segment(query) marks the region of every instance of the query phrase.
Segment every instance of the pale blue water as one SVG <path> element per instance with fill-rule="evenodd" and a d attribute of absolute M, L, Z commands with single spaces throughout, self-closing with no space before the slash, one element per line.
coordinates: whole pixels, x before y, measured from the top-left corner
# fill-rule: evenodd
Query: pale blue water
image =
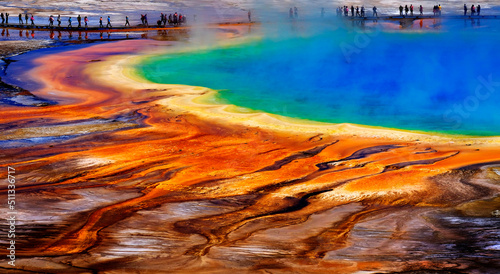
<path fill-rule="evenodd" d="M 219 90 L 218 101 L 261 111 L 292 117 L 332 123 L 347 123 L 441 133 L 483 136 L 500 135 L 500 71 L 498 67 L 500 59 L 500 20 L 483 20 L 480 26 L 472 28 L 470 21 L 456 20 L 444 23 L 443 32 L 374 32 L 369 36 L 363 36 L 358 32 L 347 29 L 324 29 L 309 37 L 297 34 L 268 38 L 238 46 L 219 48 L 211 50 L 161 56 L 149 59 L 139 66 L 142 75 L 153 82 L 201 86 Z"/>

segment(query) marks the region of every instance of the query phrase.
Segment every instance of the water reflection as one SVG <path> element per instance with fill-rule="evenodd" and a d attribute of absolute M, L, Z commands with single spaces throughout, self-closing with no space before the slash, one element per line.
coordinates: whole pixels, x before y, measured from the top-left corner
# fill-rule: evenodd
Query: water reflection
<path fill-rule="evenodd" d="M 11 32 L 14 31 L 19 35 L 15 36 L 22 40 L 31 39 L 70 40 L 84 41 L 85 40 L 106 40 L 134 39 L 139 38 L 144 39 L 148 39 L 151 37 L 157 38 L 163 40 L 176 40 L 188 38 L 188 30 L 154 30 L 135 32 L 124 32 L 102 31 L 69 30 L 53 30 L 55 29 L 47 30 L 16 30 L 5 28 L 0 29 L 0 34 L 4 39 L 11 36 Z"/>

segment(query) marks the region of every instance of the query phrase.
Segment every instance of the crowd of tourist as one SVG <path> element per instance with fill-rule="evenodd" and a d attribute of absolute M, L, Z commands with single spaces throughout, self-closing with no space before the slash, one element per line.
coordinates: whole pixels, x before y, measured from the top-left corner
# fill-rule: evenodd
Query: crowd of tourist
<path fill-rule="evenodd" d="M 475 16 L 477 12 L 477 16 L 480 16 L 481 6 L 478 4 L 476 8 L 475 5 L 472 5 L 470 9 L 470 12 L 471 16 Z M 464 4 L 464 16 L 468 15 L 467 14 L 468 9 L 466 4 Z"/>
<path fill-rule="evenodd" d="M 157 22 L 157 26 L 164 26 L 169 25 L 178 26 L 186 22 L 186 16 L 185 16 L 176 12 L 168 15 L 161 13 L 160 18 Z M 18 14 L 18 25 L 26 25 L 35 26 L 35 19 L 33 14 L 29 15 L 25 12 L 23 22 L 23 14 Z M 89 24 L 89 19 L 86 15 L 82 18 L 79 14 L 76 18 L 78 25 L 75 27 L 80 28 L 88 28 Z M 57 27 L 61 28 L 62 20 L 59 14 L 56 19 L 53 15 L 50 15 L 48 19 L 48 27 L 54 27 L 54 23 L 57 21 Z M 111 17 L 108 15 L 106 21 L 108 25 L 104 26 L 103 21 L 103 17 L 99 17 L 99 28 L 112 28 Z M 9 25 L 9 13 L 0 13 L 1 25 Z M 142 26 L 149 26 L 147 16 L 147 14 L 141 14 L 141 18 Z M 68 28 L 73 28 L 73 19 L 70 15 L 67 20 L 68 24 L 67 25 Z M 130 27 L 129 17 L 126 15 L 124 27 Z M 85 24 L 82 27 L 82 21 Z"/>
<path fill-rule="evenodd" d="M 177 26 L 186 23 L 186 16 L 176 12 L 169 15 L 162 13 L 156 23 L 160 27 L 165 27 L 166 25 Z M 336 16 L 366 17 L 366 10 L 364 6 L 359 7 L 350 6 L 337 7 L 336 12 Z M 35 19 L 33 14 L 23 13 L 18 15 L 18 24 L 35 26 Z M 414 7 L 411 3 L 410 6 L 406 5 L 400 5 L 398 9 L 400 16 L 414 16 Z M 83 28 L 82 21 L 84 24 L 84 28 L 88 28 L 89 24 L 89 18 L 86 16 L 82 18 L 79 14 L 76 18 L 78 24 L 77 28 Z M 49 18 L 49 27 L 54 27 L 55 20 L 57 23 L 57 27 L 61 28 L 62 20 L 60 14 L 55 19 L 52 14 Z M 481 5 L 472 5 L 470 8 L 470 16 L 479 16 L 481 11 Z M 10 14 L 1 12 L 0 15 L 1 25 L 8 25 Z M 99 18 L 99 28 L 112 28 L 111 17 L 108 15 L 106 27 L 104 26 L 102 17 Z M 298 7 L 289 8 L 289 17 L 294 19 L 298 18 Z M 141 14 L 140 18 L 142 26 L 148 27 L 148 14 Z M 433 12 L 434 16 L 441 16 L 441 5 L 439 4 L 433 7 Z M 372 6 L 372 17 L 378 17 L 378 10 L 376 6 Z M 68 28 L 73 28 L 73 18 L 68 16 Z M 129 17 L 126 15 L 124 27 L 130 27 Z M 419 15 L 422 16 L 424 11 L 423 7 L 421 4 L 418 8 Z M 464 16 L 466 16 L 469 11 L 467 4 L 464 4 Z M 325 13 L 325 9 L 321 7 L 321 17 L 324 17 Z M 251 23 L 251 11 L 248 11 L 248 19 Z"/>
<path fill-rule="evenodd" d="M 359 6 L 354 7 L 353 5 L 349 6 L 336 7 L 336 16 L 366 17 L 365 10 L 364 6 L 359 7 Z M 414 7 L 411 3 L 410 6 L 406 5 L 404 7 L 401 4 L 398 9 L 400 16 L 414 16 Z M 472 5 L 470 8 L 470 15 L 475 17 L 475 15 L 479 16 L 481 8 L 480 5 Z M 441 16 L 442 12 L 442 8 L 440 4 L 433 6 L 433 16 Z M 373 13 L 372 14 L 373 17 L 378 17 L 378 10 L 375 5 L 372 9 Z M 423 15 L 424 10 L 422 4 L 418 8 L 419 15 Z M 464 4 L 464 16 L 467 16 L 468 8 L 466 4 Z M 324 13 L 324 9 L 322 9 L 322 17 Z"/>

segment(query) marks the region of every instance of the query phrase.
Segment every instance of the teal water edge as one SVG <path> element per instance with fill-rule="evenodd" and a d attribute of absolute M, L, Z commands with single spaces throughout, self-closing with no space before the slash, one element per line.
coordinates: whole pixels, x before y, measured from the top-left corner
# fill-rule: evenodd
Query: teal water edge
<path fill-rule="evenodd" d="M 440 31 L 379 31 L 376 26 L 365 31 L 346 28 L 326 28 L 311 35 L 294 35 L 292 29 L 282 36 L 270 35 L 258 40 L 239 45 L 192 52 L 171 54 L 149 58 L 137 67 L 140 75 L 153 82 L 207 87 L 219 91 L 216 101 L 222 104 L 231 104 L 255 110 L 297 118 L 332 123 L 346 123 L 447 134 L 477 136 L 500 136 L 500 71 L 498 67 L 500 59 L 500 21 L 492 20 L 471 25 L 470 20 L 443 22 Z"/>

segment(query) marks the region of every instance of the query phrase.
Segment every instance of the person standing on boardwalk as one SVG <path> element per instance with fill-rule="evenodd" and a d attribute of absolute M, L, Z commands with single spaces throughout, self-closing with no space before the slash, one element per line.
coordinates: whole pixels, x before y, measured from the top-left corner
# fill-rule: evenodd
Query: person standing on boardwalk
<path fill-rule="evenodd" d="M 2 24 L 4 24 L 5 20 L 4 13 L 2 13 L 1 12 L 0 17 L 2 21 Z"/>
<path fill-rule="evenodd" d="M 351 6 L 351 16 L 354 17 L 355 16 L 354 13 L 354 6 Z"/>
<path fill-rule="evenodd" d="M 61 17 L 59 14 L 57 19 L 58 23 L 58 27 L 61 27 Z"/>
<path fill-rule="evenodd" d="M 423 15 L 423 8 L 421 4 L 419 8 L 420 14 L 421 15 Z"/>
<path fill-rule="evenodd" d="M 438 13 L 440 17 L 441 15 L 441 6 L 439 3 L 438 8 Z"/>
<path fill-rule="evenodd" d="M 6 24 L 8 24 L 9 14 L 10 13 L 5 13 L 6 20 Z"/>
<path fill-rule="evenodd" d="M 54 19 L 52 15 L 50 15 L 49 20 L 49 27 L 53 27 Z"/>
<path fill-rule="evenodd" d="M 361 8 L 361 17 L 365 17 L 365 9 L 363 5 Z"/>
<path fill-rule="evenodd" d="M 413 15 L 414 8 L 412 4 L 410 6 L 410 13 L 412 17 Z"/>
<path fill-rule="evenodd" d="M 405 5 L 405 15 L 408 16 L 408 13 L 409 9 L 407 5 Z"/>
<path fill-rule="evenodd" d="M 359 7 L 358 5 L 356 8 L 356 17 L 359 17 L 360 16 Z"/>
<path fill-rule="evenodd" d="M 378 17 L 377 9 L 375 5 L 373 8 L 373 17 Z"/>
<path fill-rule="evenodd" d="M 112 28 L 110 16 L 108 16 L 107 21 L 107 26 L 105 27 Z"/>
<path fill-rule="evenodd" d="M 150 26 L 148 24 L 147 14 L 145 14 L 144 17 L 144 23 L 146 26 Z"/>
<path fill-rule="evenodd" d="M 479 4 L 477 7 L 477 15 L 480 16 L 480 13 L 481 7 Z"/>
<path fill-rule="evenodd" d="M 249 22 L 252 22 L 251 17 L 251 10 L 249 10 L 248 13 L 248 18 Z"/>
<path fill-rule="evenodd" d="M 89 27 L 88 26 L 88 21 L 89 21 L 87 16 L 85 16 L 84 19 L 85 28 Z"/>
<path fill-rule="evenodd" d="M 128 25 L 130 27 L 129 19 L 127 15 L 126 17 L 125 27 L 126 26 Z"/>
<path fill-rule="evenodd" d="M 78 15 L 77 20 L 78 24 L 78 28 L 81 28 L 81 17 L 82 16 Z"/>
<path fill-rule="evenodd" d="M 28 13 L 25 13 L 25 23 L 28 24 L 28 22 L 29 18 Z"/>
<path fill-rule="evenodd" d="M 473 4 L 471 7 L 471 16 L 474 16 L 475 14 L 475 7 Z"/>
<path fill-rule="evenodd" d="M 400 14 L 400 16 L 403 16 L 403 7 L 401 4 L 399 8 Z"/>
<path fill-rule="evenodd" d="M 68 22 L 68 27 L 72 27 L 72 17 L 69 17 Z"/>
<path fill-rule="evenodd" d="M 24 24 L 23 20 L 22 19 L 22 14 L 19 14 L 19 24 L 22 24 L 20 25 Z"/>
<path fill-rule="evenodd" d="M 102 17 L 100 17 L 99 22 L 99 27 L 102 28 L 104 27 L 102 21 Z"/>
<path fill-rule="evenodd" d="M 34 19 L 34 17 L 32 13 L 31 15 L 31 26 L 35 26 Z"/>

